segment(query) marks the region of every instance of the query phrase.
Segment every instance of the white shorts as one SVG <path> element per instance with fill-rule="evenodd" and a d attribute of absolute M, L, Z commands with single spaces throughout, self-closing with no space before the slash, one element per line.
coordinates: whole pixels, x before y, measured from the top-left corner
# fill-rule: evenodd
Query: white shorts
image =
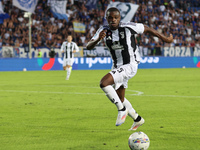
<path fill-rule="evenodd" d="M 124 86 L 124 88 L 128 88 L 128 80 L 135 76 L 137 72 L 138 66 L 138 64 L 134 63 L 133 64 L 129 64 L 123 65 L 116 69 L 113 69 L 109 72 L 112 76 L 114 80 L 114 87 L 116 91 L 120 86 Z"/>
<path fill-rule="evenodd" d="M 74 59 L 72 58 L 68 59 L 64 58 L 63 63 L 63 67 L 64 67 L 68 65 L 72 66 L 74 62 Z"/>

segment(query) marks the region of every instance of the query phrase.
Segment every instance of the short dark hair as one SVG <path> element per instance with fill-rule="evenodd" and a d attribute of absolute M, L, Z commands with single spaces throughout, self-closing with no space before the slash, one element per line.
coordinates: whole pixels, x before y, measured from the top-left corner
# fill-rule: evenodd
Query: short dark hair
<path fill-rule="evenodd" d="M 118 11 L 120 15 L 120 11 L 115 7 L 111 7 L 106 11 L 106 15 L 107 17 L 107 12 L 109 12 Z"/>
<path fill-rule="evenodd" d="M 69 33 L 67 34 L 72 36 L 72 33 L 71 32 L 67 32 Z"/>

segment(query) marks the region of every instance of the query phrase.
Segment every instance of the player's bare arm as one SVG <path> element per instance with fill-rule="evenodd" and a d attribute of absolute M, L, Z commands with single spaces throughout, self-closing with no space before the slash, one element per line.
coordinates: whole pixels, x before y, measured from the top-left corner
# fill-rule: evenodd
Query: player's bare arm
<path fill-rule="evenodd" d="M 93 39 L 89 41 L 86 47 L 89 51 L 90 50 L 94 48 L 98 42 L 102 40 L 106 35 L 106 30 L 104 30 L 100 32 L 99 37 L 95 40 L 93 40 Z"/>
<path fill-rule="evenodd" d="M 173 36 L 171 33 L 169 37 L 167 37 L 164 35 L 160 33 L 154 29 L 149 27 L 146 25 L 144 25 L 144 33 L 150 33 L 150 34 L 159 38 L 164 41 L 164 42 L 169 43 L 173 42 Z"/>

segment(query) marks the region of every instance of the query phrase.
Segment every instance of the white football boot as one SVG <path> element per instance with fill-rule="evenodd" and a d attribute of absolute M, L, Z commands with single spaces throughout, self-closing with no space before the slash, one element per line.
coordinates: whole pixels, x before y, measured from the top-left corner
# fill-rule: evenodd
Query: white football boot
<path fill-rule="evenodd" d="M 144 124 L 145 121 L 142 117 L 141 120 L 137 122 L 134 122 L 130 129 L 128 130 L 137 130 L 137 128 L 143 124 Z"/>
<path fill-rule="evenodd" d="M 119 126 L 124 123 L 128 113 L 128 109 L 127 109 L 123 111 L 118 111 L 118 114 L 116 122 L 116 126 Z"/>

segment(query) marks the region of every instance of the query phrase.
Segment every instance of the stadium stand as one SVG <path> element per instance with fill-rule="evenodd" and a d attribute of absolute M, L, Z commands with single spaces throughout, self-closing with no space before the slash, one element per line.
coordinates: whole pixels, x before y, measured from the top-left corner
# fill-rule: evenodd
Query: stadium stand
<path fill-rule="evenodd" d="M 200 0 L 185 0 L 184 2 L 179 0 L 121 0 L 121 2 L 131 2 L 139 5 L 139 9 L 132 20 L 134 22 L 142 22 L 158 30 L 164 34 L 173 33 L 174 38 L 174 42 L 170 45 L 165 44 L 161 42 L 156 38 L 147 36 L 138 36 L 137 39 L 138 44 L 141 45 L 143 50 L 146 55 L 161 55 L 159 51 L 161 46 L 182 46 L 200 47 L 200 21 Z M 86 7 L 86 1 L 74 1 L 74 4 L 69 0 L 66 7 L 68 19 L 68 23 L 65 19 L 61 20 L 54 17 L 50 10 L 50 7 L 47 0 L 39 0 L 35 12 L 32 16 L 32 47 L 53 47 L 60 48 L 62 43 L 66 38 L 69 32 L 74 35 L 74 41 L 80 46 L 85 46 L 88 41 L 93 36 L 95 32 L 103 22 L 104 14 L 109 2 L 105 0 L 98 0 L 97 9 L 90 9 Z M 4 19 L 0 26 L 0 47 L 5 46 L 15 46 L 20 47 L 28 44 L 28 19 L 23 17 L 24 13 L 25 12 L 13 6 L 11 0 L 2 0 L 2 4 L 4 7 L 4 12 L 9 14 L 10 18 Z M 74 32 L 72 22 L 76 20 L 83 23 L 86 25 L 86 33 L 78 33 Z M 150 49 L 152 53 L 145 52 Z"/>

